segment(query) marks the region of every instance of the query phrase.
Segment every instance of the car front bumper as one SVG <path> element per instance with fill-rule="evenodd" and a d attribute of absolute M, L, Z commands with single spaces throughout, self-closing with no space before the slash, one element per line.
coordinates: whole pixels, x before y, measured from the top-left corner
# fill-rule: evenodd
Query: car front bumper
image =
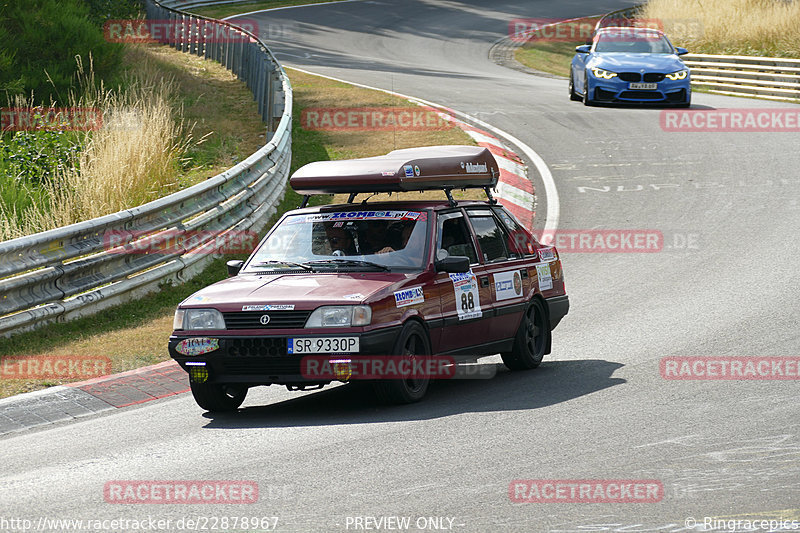
<path fill-rule="evenodd" d="M 181 367 L 189 373 L 192 380 L 200 367 L 205 368 L 206 381 L 212 383 L 237 383 L 249 385 L 286 384 L 309 384 L 330 382 L 315 382 L 303 376 L 301 366 L 303 355 L 289 354 L 287 347 L 289 338 L 308 337 L 336 336 L 359 337 L 359 355 L 391 355 L 402 326 L 394 326 L 362 333 L 311 335 L 306 331 L 288 334 L 250 336 L 240 335 L 213 336 L 219 343 L 219 348 L 206 354 L 195 356 L 182 355 L 176 351 L 176 346 L 183 340 L 201 335 L 171 335 L 168 347 L 170 356 L 178 362 Z M 333 357 L 345 356 L 347 354 L 307 354 L 311 355 L 329 355 Z"/>
<path fill-rule="evenodd" d="M 672 103 L 676 104 L 689 103 L 691 96 L 690 78 L 672 81 L 667 79 L 656 83 L 656 89 L 630 89 L 630 83 L 621 80 L 617 77 L 610 79 L 598 79 L 589 73 L 589 85 L 590 99 L 595 102 L 624 103 Z"/>

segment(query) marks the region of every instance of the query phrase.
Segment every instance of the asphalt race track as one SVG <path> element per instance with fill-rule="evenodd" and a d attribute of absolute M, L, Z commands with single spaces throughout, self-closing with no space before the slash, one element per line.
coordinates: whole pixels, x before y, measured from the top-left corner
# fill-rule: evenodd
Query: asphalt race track
<path fill-rule="evenodd" d="M 322 5 L 245 15 L 284 35 L 270 46 L 285 65 L 422 98 L 465 112 L 513 135 L 541 155 L 552 173 L 560 198 L 559 230 L 630 230 L 662 233 L 664 246 L 654 253 L 586 253 L 562 250 L 571 311 L 554 332 L 553 354 L 535 371 L 512 374 L 500 364 L 494 379 L 437 383 L 422 403 L 403 407 L 377 407 L 363 391 L 346 385 L 308 393 L 292 393 L 276 387 L 252 390 L 241 412 L 234 415 L 204 415 L 187 394 L 3 438 L 0 480 L 0 515 L 25 518 L 129 519 L 238 516 L 278 517 L 277 532 L 387 530 L 388 517 L 410 517 L 410 531 L 496 532 L 501 531 L 691 531 L 695 519 L 701 531 L 705 517 L 800 519 L 800 409 L 798 380 L 664 380 L 659 369 L 662 358 L 680 356 L 800 356 L 800 298 L 798 232 L 800 225 L 800 135 L 795 132 L 666 132 L 660 125 L 661 108 L 586 107 L 568 99 L 566 80 L 533 76 L 493 64 L 487 57 L 492 43 L 507 34 L 509 20 L 519 17 L 565 18 L 610 11 L 633 2 L 469 0 L 381 0 Z M 260 486 L 259 502 L 251 505 L 115 505 L 104 502 L 103 486 L 111 480 L 251 480 Z M 659 480 L 664 493 L 657 503 L 514 503 L 508 494 L 511 481 L 518 480 Z M 791 108 L 790 104 L 694 93 L 693 108 Z M 544 187 L 538 173 L 531 172 L 538 196 L 537 226 L 546 218 Z"/>

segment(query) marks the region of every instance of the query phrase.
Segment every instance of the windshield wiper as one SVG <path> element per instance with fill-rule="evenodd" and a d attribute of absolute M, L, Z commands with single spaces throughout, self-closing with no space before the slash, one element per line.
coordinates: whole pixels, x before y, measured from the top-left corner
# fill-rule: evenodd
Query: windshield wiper
<path fill-rule="evenodd" d="M 326 259 L 324 260 L 309 261 L 308 265 L 329 264 L 342 265 L 365 266 L 376 268 L 386 271 L 391 271 L 390 267 L 377 263 L 363 260 L 341 259 Z"/>
<path fill-rule="evenodd" d="M 265 266 L 277 264 L 281 264 L 302 269 L 308 271 L 313 271 L 312 267 L 308 265 L 294 262 L 279 260 L 269 260 L 255 263 L 254 262 L 254 266 Z"/>

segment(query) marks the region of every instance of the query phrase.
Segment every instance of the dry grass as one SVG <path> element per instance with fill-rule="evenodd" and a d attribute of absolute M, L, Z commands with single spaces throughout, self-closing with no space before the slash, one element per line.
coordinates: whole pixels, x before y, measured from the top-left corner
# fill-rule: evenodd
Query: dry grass
<path fill-rule="evenodd" d="M 800 1 L 796 0 L 650 0 L 644 7 L 641 14 L 642 18 L 662 20 L 667 34 L 676 45 L 683 46 L 696 53 L 712 53 L 742 55 L 759 55 L 779 57 L 800 57 Z M 692 31 L 692 22 L 698 22 L 701 32 Z"/>
<path fill-rule="evenodd" d="M 87 90 L 70 102 L 70 106 L 102 109 L 103 128 L 88 135 L 85 146 L 75 167 L 67 169 L 44 184 L 49 200 L 20 214 L 4 213 L 4 206 L 0 205 L 0 241 L 40 232 L 137 206 L 203 180 L 225 170 L 257 150 L 265 141 L 265 127 L 260 121 L 251 94 L 237 78 L 218 63 L 172 49 L 164 45 L 128 46 L 125 62 L 125 90 Z M 87 69 L 84 86 L 91 87 L 91 70 Z M 16 107 L 28 107 L 23 101 Z"/>

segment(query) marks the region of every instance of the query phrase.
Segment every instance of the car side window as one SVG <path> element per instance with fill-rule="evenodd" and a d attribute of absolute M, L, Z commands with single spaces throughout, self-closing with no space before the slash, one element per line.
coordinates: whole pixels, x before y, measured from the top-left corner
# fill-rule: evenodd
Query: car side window
<path fill-rule="evenodd" d="M 476 210 L 468 212 L 469 218 L 476 235 L 480 249 L 485 262 L 490 262 L 504 260 L 508 259 L 511 255 L 506 245 L 508 239 L 508 235 L 498 223 L 490 210 Z M 512 256 L 517 257 L 516 253 Z"/>
<path fill-rule="evenodd" d="M 471 264 L 478 263 L 477 254 L 470 234 L 465 222 L 463 215 L 459 212 L 442 214 L 438 218 L 438 229 L 437 260 L 447 256 L 465 256 L 469 258 Z"/>
<path fill-rule="evenodd" d="M 508 234 L 507 245 L 513 256 L 522 257 L 525 255 L 533 255 L 533 239 L 502 206 L 492 208 L 495 214 L 502 222 Z"/>

